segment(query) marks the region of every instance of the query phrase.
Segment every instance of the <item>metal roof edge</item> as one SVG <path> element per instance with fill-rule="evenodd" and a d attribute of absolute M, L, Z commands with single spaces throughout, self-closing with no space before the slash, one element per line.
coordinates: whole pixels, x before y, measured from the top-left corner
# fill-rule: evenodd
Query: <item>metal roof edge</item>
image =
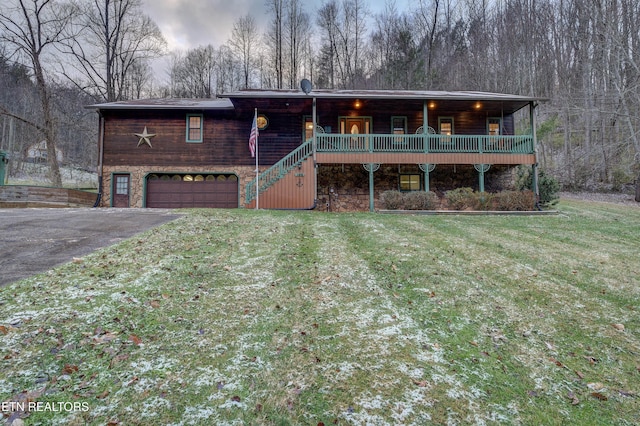
<path fill-rule="evenodd" d="M 254 90 L 242 90 L 234 92 L 221 94 L 225 98 L 317 98 L 351 98 L 358 97 L 364 99 L 414 99 L 437 100 L 468 100 L 515 101 L 537 101 L 544 102 L 550 99 L 534 96 L 517 95 L 476 91 L 430 91 L 408 90 L 336 90 L 320 89 L 314 90 L 307 94 L 298 90 L 272 90 L 256 89 Z"/>
<path fill-rule="evenodd" d="M 142 109 L 147 110 L 153 109 L 158 110 L 180 109 L 185 110 L 233 110 L 234 107 L 229 98 L 203 99 L 160 98 L 154 98 L 150 99 L 145 99 L 126 101 L 120 101 L 94 104 L 85 106 L 86 109 L 105 110 L 138 110 Z"/>

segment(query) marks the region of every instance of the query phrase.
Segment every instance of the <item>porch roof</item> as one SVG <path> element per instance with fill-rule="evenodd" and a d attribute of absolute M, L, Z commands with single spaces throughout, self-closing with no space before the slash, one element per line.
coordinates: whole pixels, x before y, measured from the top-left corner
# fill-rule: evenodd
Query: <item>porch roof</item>
<path fill-rule="evenodd" d="M 404 90 L 338 90 L 318 89 L 306 94 L 299 90 L 276 90 L 246 89 L 220 95 L 226 98 L 307 98 L 311 97 L 322 98 L 346 98 L 348 99 L 356 97 L 364 99 L 413 99 L 436 100 L 506 100 L 533 101 L 537 100 L 541 101 L 546 99 L 537 97 L 476 91 L 426 91 Z"/>
<path fill-rule="evenodd" d="M 477 102 L 495 104 L 499 104 L 502 109 L 514 112 L 526 106 L 531 102 L 540 102 L 549 100 L 547 98 L 477 91 L 429 91 L 407 90 L 336 90 L 318 89 L 306 94 L 299 90 L 268 90 L 250 89 L 227 93 L 220 95 L 231 100 L 238 99 L 308 99 L 312 98 L 329 100 L 334 99 L 338 100 L 345 99 L 376 100 L 391 100 L 404 101 L 408 100 L 450 102 L 456 103 L 465 102 L 471 104 Z"/>
<path fill-rule="evenodd" d="M 350 99 L 400 101 L 437 101 L 443 104 L 454 103 L 460 105 L 461 102 L 471 104 L 477 102 L 489 104 L 509 112 L 514 112 L 526 106 L 531 102 L 546 101 L 546 98 L 497 93 L 474 91 L 423 91 L 401 90 L 333 90 L 319 89 L 307 94 L 299 90 L 265 90 L 251 89 L 222 94 L 220 98 L 212 99 L 192 99 L 170 98 L 130 100 L 89 105 L 85 108 L 99 110 L 147 110 L 151 109 L 160 110 L 234 110 L 233 100 L 270 99 L 282 99 L 307 101 L 312 98 L 330 100 L 345 100 Z"/>

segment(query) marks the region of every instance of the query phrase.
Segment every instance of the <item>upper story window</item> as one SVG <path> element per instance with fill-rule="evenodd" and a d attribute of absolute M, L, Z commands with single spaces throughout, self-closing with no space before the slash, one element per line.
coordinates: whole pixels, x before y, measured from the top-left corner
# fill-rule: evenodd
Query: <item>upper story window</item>
<path fill-rule="evenodd" d="M 405 116 L 395 116 L 391 117 L 391 133 L 394 134 L 406 134 L 407 132 L 407 117 Z"/>
<path fill-rule="evenodd" d="M 442 135 L 446 135 L 450 136 L 450 135 L 454 134 L 454 122 L 452 117 L 439 117 L 438 121 L 439 125 L 439 133 Z"/>
<path fill-rule="evenodd" d="M 488 135 L 495 136 L 501 135 L 501 121 L 503 121 L 499 118 L 488 118 L 487 121 L 487 127 Z"/>
<path fill-rule="evenodd" d="M 203 118 L 202 114 L 188 114 L 186 120 L 186 142 L 197 143 L 201 143 L 203 140 Z"/>

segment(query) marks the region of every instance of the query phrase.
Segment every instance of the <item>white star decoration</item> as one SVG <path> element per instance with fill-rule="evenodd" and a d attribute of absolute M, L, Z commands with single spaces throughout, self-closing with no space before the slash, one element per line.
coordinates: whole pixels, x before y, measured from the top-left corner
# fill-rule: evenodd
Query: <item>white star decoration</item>
<path fill-rule="evenodd" d="M 145 143 L 150 147 L 152 147 L 150 140 L 153 137 L 157 135 L 148 133 L 146 125 L 143 132 L 144 133 L 134 133 L 135 136 L 139 137 L 139 141 L 136 147 L 140 147 L 143 143 Z"/>

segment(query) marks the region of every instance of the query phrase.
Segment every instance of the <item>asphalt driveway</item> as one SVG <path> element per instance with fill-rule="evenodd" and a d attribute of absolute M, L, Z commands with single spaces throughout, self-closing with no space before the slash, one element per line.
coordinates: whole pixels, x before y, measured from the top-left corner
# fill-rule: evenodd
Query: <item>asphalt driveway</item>
<path fill-rule="evenodd" d="M 26 208 L 24 209 L 0 209 L 0 286 L 40 273 L 84 255 L 175 219 L 181 216 L 169 210 L 149 209 L 133 209 L 51 208 Z"/>

